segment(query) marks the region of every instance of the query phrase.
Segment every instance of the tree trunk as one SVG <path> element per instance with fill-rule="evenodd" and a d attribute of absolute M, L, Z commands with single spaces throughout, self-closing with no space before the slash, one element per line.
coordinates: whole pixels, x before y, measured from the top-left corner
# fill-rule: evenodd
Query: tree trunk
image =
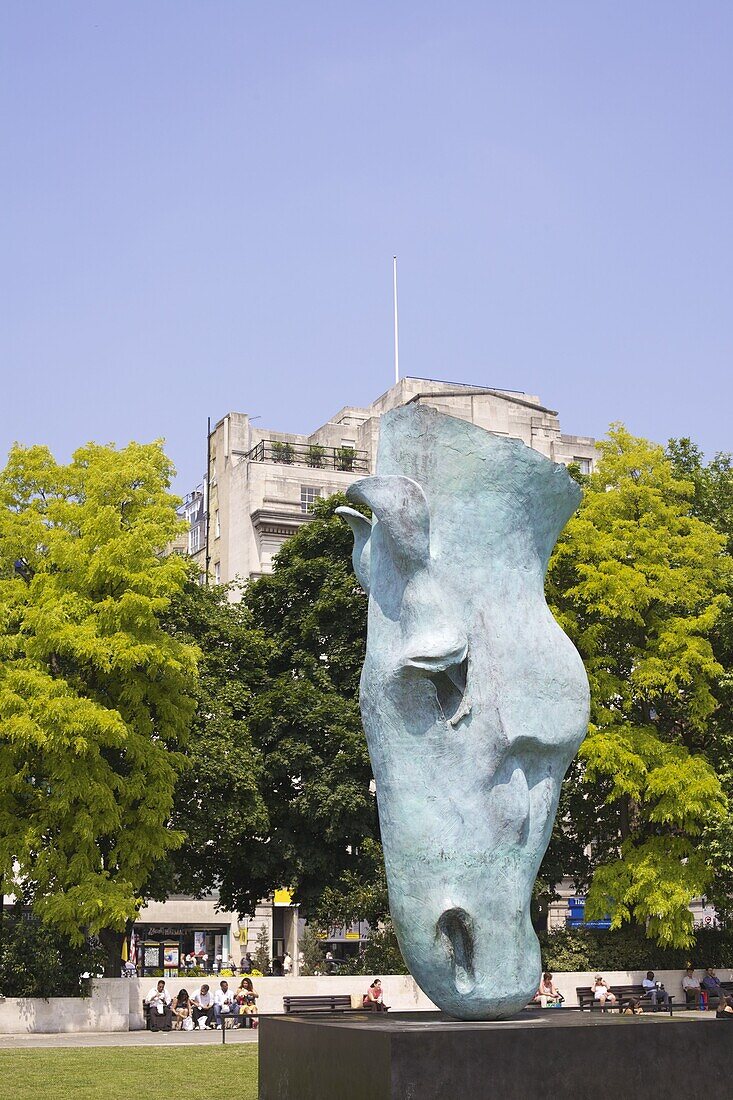
<path fill-rule="evenodd" d="M 536 933 L 547 931 L 548 923 L 549 905 L 552 899 L 552 896 L 544 893 L 540 895 L 532 895 L 530 903 L 530 914 L 533 928 Z"/>
<path fill-rule="evenodd" d="M 122 970 L 122 946 L 125 933 L 112 929 L 102 929 L 99 934 L 100 942 L 105 953 L 104 972 L 104 977 L 120 977 Z"/>
<path fill-rule="evenodd" d="M 625 793 L 621 801 L 620 811 L 621 809 L 620 817 L 621 839 L 626 840 L 631 834 L 631 801 Z"/>

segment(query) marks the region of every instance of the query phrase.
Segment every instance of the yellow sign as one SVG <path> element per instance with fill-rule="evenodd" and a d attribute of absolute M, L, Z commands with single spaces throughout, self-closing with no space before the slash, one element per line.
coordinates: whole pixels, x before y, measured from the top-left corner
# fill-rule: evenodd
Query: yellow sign
<path fill-rule="evenodd" d="M 286 889 L 280 889 L 274 891 L 274 904 L 288 906 L 292 904 L 292 899 L 291 892 Z"/>
<path fill-rule="evenodd" d="M 349 931 L 345 933 L 345 940 L 359 940 L 360 936 L 359 932 Z"/>

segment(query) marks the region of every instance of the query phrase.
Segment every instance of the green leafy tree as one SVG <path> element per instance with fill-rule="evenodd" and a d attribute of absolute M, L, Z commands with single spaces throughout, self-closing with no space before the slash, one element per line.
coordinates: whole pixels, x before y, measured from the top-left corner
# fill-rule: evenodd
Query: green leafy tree
<path fill-rule="evenodd" d="M 253 956 L 253 961 L 254 967 L 264 975 L 268 974 L 270 967 L 269 940 L 267 929 L 262 925 L 257 936 L 255 952 Z"/>
<path fill-rule="evenodd" d="M 300 975 L 307 976 L 315 976 L 323 973 L 325 964 L 325 953 L 321 945 L 318 926 L 310 922 L 305 924 L 299 943 L 299 949 L 303 957 L 299 970 Z"/>
<path fill-rule="evenodd" d="M 78 450 L 68 465 L 57 464 L 46 447 L 14 448 L 0 477 L 0 873 L 47 924 L 79 944 L 87 933 L 99 933 L 108 951 L 108 970 L 118 972 L 122 931 L 137 912 L 143 888 L 157 862 L 183 839 L 169 824 L 175 785 L 184 762 L 181 750 L 193 709 L 191 689 L 196 677 L 195 651 L 163 631 L 159 620 L 184 583 L 188 567 L 180 557 L 163 553 L 180 529 L 175 498 L 168 491 L 172 468 L 159 443 L 121 448 L 90 444 Z"/>
<path fill-rule="evenodd" d="M 183 844 L 158 865 L 146 892 L 162 899 L 171 891 L 199 896 L 216 889 L 231 892 L 232 882 L 247 878 L 248 869 L 241 855 L 267 843 L 269 820 L 262 784 L 263 767 L 261 754 L 252 741 L 248 718 L 257 695 L 269 685 L 267 669 L 273 646 L 253 624 L 247 604 L 230 600 L 230 591 L 224 586 L 202 586 L 190 577 L 183 590 L 174 597 L 163 621 L 168 634 L 182 642 L 196 645 L 200 653 L 197 680 L 193 686 L 196 703 L 187 750 L 188 768 L 179 776 L 172 814 L 172 825 L 186 836 Z"/>
<path fill-rule="evenodd" d="M 716 688 L 718 706 L 707 725 L 705 754 L 715 768 L 728 798 L 728 812 L 715 816 L 706 826 L 701 842 L 715 875 L 707 889 L 707 899 L 713 902 L 719 915 L 729 923 L 733 914 L 733 598 L 733 580 L 728 573 L 728 603 L 714 625 L 710 638 L 715 657 L 722 669 Z M 728 556 L 733 555 L 733 462 L 730 454 L 717 454 L 709 463 L 705 463 L 702 453 L 690 439 L 670 440 L 667 453 L 677 474 L 693 485 L 692 514 L 712 525 L 726 540 Z"/>
<path fill-rule="evenodd" d="M 358 686 L 365 645 L 366 599 L 351 569 L 351 531 L 333 512 L 345 498 L 337 496 L 315 503 L 313 519 L 286 542 L 275 559 L 273 573 L 248 586 L 243 597 L 254 625 L 273 645 L 267 661 L 267 681 L 253 698 L 249 721 L 251 737 L 263 764 L 258 779 L 268 818 L 267 831 L 242 841 L 236 862 L 222 873 L 221 895 L 223 903 L 242 912 L 252 912 L 257 901 L 279 884 L 290 888 L 306 913 L 314 909 L 324 889 L 350 870 L 359 872 L 364 838 L 378 836 L 376 801 L 370 790 L 371 769 L 359 713 Z"/>
<path fill-rule="evenodd" d="M 70 944 L 67 938 L 36 920 L 29 920 L 21 913 L 13 913 L 6 916 L 0 948 L 0 990 L 4 997 L 62 997 L 87 996 L 90 984 L 81 977 L 84 973 L 95 975 L 105 963 L 105 954 L 97 941 L 88 942 L 75 946 Z"/>
<path fill-rule="evenodd" d="M 559 829 L 582 821 L 594 846 L 595 867 L 585 913 L 591 919 L 611 915 L 613 928 L 631 920 L 643 925 L 659 943 L 683 946 L 691 941 L 692 923 L 688 902 L 706 889 L 712 878 L 711 866 L 697 839 L 707 822 L 725 813 L 726 801 L 715 770 L 702 754 L 717 701 L 713 690 L 722 672 L 709 639 L 726 605 L 730 568 L 724 540 L 710 525 L 692 515 L 693 485 L 679 476 L 661 449 L 615 425 L 600 447 L 601 458 L 595 473 L 588 479 L 584 502 L 565 530 L 550 564 L 548 594 L 558 619 L 578 647 L 589 675 L 592 699 L 590 731 L 579 755 L 585 786 L 565 803 L 566 816 Z"/>

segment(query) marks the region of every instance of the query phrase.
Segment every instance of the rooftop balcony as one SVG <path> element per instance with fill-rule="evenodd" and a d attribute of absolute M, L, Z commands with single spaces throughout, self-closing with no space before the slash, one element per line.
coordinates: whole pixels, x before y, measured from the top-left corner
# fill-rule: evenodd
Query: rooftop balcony
<path fill-rule="evenodd" d="M 245 456 L 249 461 L 268 462 L 283 465 L 303 466 L 318 469 L 329 469 L 346 472 L 369 473 L 369 463 L 368 452 L 347 446 L 331 448 L 316 444 L 303 444 L 274 440 L 261 440 Z"/>

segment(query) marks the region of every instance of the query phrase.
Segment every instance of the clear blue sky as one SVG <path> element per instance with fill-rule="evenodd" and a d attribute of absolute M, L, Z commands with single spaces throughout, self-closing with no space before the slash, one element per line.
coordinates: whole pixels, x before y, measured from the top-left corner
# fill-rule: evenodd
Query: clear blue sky
<path fill-rule="evenodd" d="M 399 254 L 402 372 L 532 391 L 560 412 L 564 431 L 600 435 L 614 418 L 655 439 L 689 433 L 708 453 L 733 448 L 733 5 L 728 2 L 389 2 L 246 2 L 5 0 L 0 17 L 2 121 L 1 452 L 14 440 L 48 443 L 61 458 L 82 442 L 166 437 L 184 490 L 203 472 L 205 421 L 233 409 L 261 415 L 263 426 L 310 431 L 344 404 L 366 403 L 389 387 L 392 375 L 391 256 Z"/>

